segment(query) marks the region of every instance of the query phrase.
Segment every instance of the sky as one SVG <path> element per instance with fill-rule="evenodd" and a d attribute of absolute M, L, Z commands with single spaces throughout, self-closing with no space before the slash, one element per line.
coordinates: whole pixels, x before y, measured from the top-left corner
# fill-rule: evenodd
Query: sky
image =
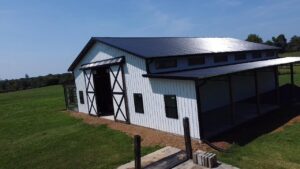
<path fill-rule="evenodd" d="M 187 1 L 179 0 L 69 0 L 19 0 L 0 0 L 0 79 L 7 79 L 22 78 L 27 74 L 31 77 L 42 75 L 61 73 L 67 72 L 69 66 L 92 36 L 119 37 L 127 37 L 136 36 L 140 37 L 169 36 L 216 37 L 229 37 L 241 39 L 245 39 L 249 33 L 254 33 L 260 35 L 265 41 L 282 33 L 288 38 L 294 35 L 300 35 L 300 0 L 209 0 L 205 1 L 199 0 L 191 0 Z"/>

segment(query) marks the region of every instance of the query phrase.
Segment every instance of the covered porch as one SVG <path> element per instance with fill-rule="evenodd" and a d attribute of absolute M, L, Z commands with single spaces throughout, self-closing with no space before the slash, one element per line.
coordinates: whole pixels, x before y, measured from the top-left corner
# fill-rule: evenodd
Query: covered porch
<path fill-rule="evenodd" d="M 194 79 L 196 84 L 196 88 L 198 107 L 199 127 L 201 139 L 210 139 L 224 132 L 234 128 L 250 120 L 277 109 L 281 106 L 290 103 L 296 99 L 297 94 L 295 94 L 294 66 L 300 61 L 300 58 L 296 57 L 287 57 L 283 58 L 280 58 L 229 65 L 177 72 L 154 75 L 150 75 L 151 77 L 189 79 Z M 280 86 L 279 79 L 279 67 L 284 66 L 288 70 L 289 76 L 288 84 Z"/>

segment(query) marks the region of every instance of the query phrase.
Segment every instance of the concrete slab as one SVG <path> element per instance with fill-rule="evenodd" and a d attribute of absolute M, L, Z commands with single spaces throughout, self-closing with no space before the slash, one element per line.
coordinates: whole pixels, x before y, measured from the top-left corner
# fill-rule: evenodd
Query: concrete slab
<path fill-rule="evenodd" d="M 155 162 L 161 159 L 176 153 L 182 150 L 180 150 L 180 149 L 168 146 L 161 149 L 147 155 L 142 157 L 141 161 L 142 163 L 142 167 L 144 167 L 150 164 L 151 163 Z M 117 169 L 134 169 L 134 161 L 132 161 L 130 162 L 118 167 Z"/>
<path fill-rule="evenodd" d="M 174 169 L 209 169 L 205 167 L 204 167 L 194 164 L 192 160 L 189 160 L 173 168 Z M 216 167 L 212 168 L 215 169 L 239 169 L 239 168 L 223 163 L 219 162 L 220 165 Z"/>

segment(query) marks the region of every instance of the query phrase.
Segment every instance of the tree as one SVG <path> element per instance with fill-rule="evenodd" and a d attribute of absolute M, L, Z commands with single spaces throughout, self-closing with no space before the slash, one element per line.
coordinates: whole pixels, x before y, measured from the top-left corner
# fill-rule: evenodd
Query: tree
<path fill-rule="evenodd" d="M 274 43 L 270 40 L 268 40 L 264 43 L 271 46 L 274 46 Z"/>
<path fill-rule="evenodd" d="M 25 78 L 28 79 L 29 77 L 29 75 L 27 74 L 25 74 Z"/>
<path fill-rule="evenodd" d="M 257 43 L 262 43 L 263 41 L 261 37 L 259 35 L 255 34 L 249 34 L 246 40 L 247 41 Z"/>
<path fill-rule="evenodd" d="M 274 45 L 281 48 L 281 52 L 284 52 L 286 50 L 287 44 L 287 39 L 286 39 L 284 34 L 280 34 L 280 35 L 276 37 L 272 37 L 272 42 L 273 40 Z"/>
<path fill-rule="evenodd" d="M 300 51 L 300 36 L 293 36 L 288 44 L 287 49 L 289 51 Z"/>

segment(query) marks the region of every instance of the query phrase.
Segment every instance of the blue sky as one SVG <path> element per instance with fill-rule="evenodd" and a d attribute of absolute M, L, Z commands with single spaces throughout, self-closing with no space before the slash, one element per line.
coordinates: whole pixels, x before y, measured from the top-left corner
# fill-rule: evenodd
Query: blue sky
<path fill-rule="evenodd" d="M 264 40 L 271 39 L 272 36 L 283 33 L 289 38 L 294 35 L 300 35 L 300 0 L 253 0 L 249 1 L 235 0 L 211 0 L 207 1 L 193 0 L 188 1 L 176 0 L 67 0 L 28 0 L 24 1 L 4 0 L 0 0 L 0 79 L 8 79 L 24 77 L 26 73 L 32 77 L 34 76 L 66 72 L 68 67 L 92 35 L 93 36 L 186 36 L 209 37 L 232 37 L 244 40 L 249 33 L 256 33 L 263 37 Z"/>

